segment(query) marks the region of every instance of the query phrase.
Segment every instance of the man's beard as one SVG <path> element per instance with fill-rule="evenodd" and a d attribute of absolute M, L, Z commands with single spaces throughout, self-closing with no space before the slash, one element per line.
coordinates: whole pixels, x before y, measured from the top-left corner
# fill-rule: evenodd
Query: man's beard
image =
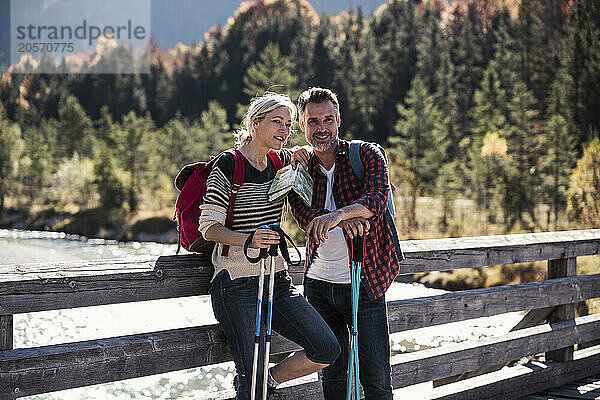
<path fill-rule="evenodd" d="M 316 150 L 320 152 L 325 152 L 330 150 L 336 145 L 337 141 L 337 137 L 332 137 L 332 139 L 331 140 L 327 142 L 315 141 L 315 143 L 311 143 L 312 147 Z"/>

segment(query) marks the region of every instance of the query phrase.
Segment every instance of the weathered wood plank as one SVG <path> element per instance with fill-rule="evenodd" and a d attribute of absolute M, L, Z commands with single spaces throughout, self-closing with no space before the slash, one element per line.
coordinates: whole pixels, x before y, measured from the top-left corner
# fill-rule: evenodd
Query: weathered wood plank
<path fill-rule="evenodd" d="M 593 275 L 575 276 L 544 281 L 502 286 L 482 289 L 475 289 L 413 299 L 397 300 L 388 302 L 388 319 L 391 332 L 395 332 L 488 316 L 540 307 L 541 308 L 550 307 L 597 297 L 600 295 L 600 274 Z"/>
<path fill-rule="evenodd" d="M 597 337 L 600 331 L 600 315 L 590 315 L 574 320 L 528 328 L 508 333 L 502 336 L 492 337 L 477 341 L 467 342 L 410 353 L 397 355 L 392 358 L 394 387 L 430 381 L 508 362 L 526 356 L 564 347 L 587 340 L 591 337 Z"/>
<path fill-rule="evenodd" d="M 564 398 L 575 399 L 600 399 L 600 389 L 595 389 L 591 388 L 589 389 L 573 387 L 568 385 L 563 387 L 549 389 L 544 391 L 538 394 L 552 396 L 552 398 L 557 398 L 557 396 L 563 396 Z"/>
<path fill-rule="evenodd" d="M 21 281 L 8 283 L 4 282 L 0 283 L 0 315 L 100 305 L 189 296 L 205 294 L 210 280 L 211 274 L 200 268 L 193 269 L 184 268 L 180 269 L 151 270 L 146 272 L 93 275 Z"/>
<path fill-rule="evenodd" d="M 529 311 L 522 320 L 510 330 L 514 331 L 527 328 L 538 325 L 545 321 L 548 316 L 556 307 L 547 307 L 545 308 L 537 309 Z M 433 382 L 434 387 L 439 386 L 485 374 L 500 370 L 511 362 L 488 367 L 479 370 L 473 371 L 450 377 L 437 380 Z"/>
<path fill-rule="evenodd" d="M 218 325 L 209 325 L 200 327 L 188 328 L 57 345 L 6 351 L 0 351 L 0 398 L 20 397 L 102 383 L 214 364 L 231 360 L 224 335 Z M 272 354 L 297 350 L 298 346 L 278 335 L 273 335 Z M 14 394 L 18 387 L 18 397 Z"/>
<path fill-rule="evenodd" d="M 577 258 L 567 258 L 569 259 L 549 260 L 548 263 L 548 271 L 547 275 L 549 279 L 576 275 L 577 271 Z M 575 317 L 575 305 L 573 302 L 569 302 L 569 304 L 565 304 L 558 307 L 548 318 L 548 322 L 552 323 L 572 319 Z M 546 359 L 557 361 L 565 361 L 572 360 L 574 349 L 573 345 L 565 348 L 551 351 L 546 354 Z"/>
<path fill-rule="evenodd" d="M 407 259 L 401 263 L 401 273 L 414 273 L 470 267 L 476 267 L 566 258 L 600 253 L 600 230 L 581 230 L 577 231 L 551 232 L 525 234 L 487 236 L 467 238 L 419 240 L 400 242 Z"/>
<path fill-rule="evenodd" d="M 401 244 L 407 258 L 402 264 L 401 273 L 411 273 L 515 263 L 566 258 L 600 253 L 600 230 L 587 230 L 508 235 L 502 235 L 462 238 L 402 241 Z M 21 264 L 0 266 L 0 281 L 21 279 L 26 280 L 32 278 L 27 274 L 33 274 L 34 279 L 44 279 L 76 276 L 83 272 L 98 273 L 124 273 L 138 271 L 144 272 L 155 267 L 157 257 L 142 257 L 114 260 L 100 260 L 73 262 L 59 262 L 35 264 Z M 206 256 L 190 254 L 175 256 L 164 256 L 158 268 L 165 269 L 174 264 L 178 268 L 190 266 L 208 266 L 209 262 Z M 301 273 L 302 267 L 292 268 L 292 274 L 296 276 Z M 304 258 L 304 249 L 300 248 Z"/>
<path fill-rule="evenodd" d="M 191 256 L 186 259 L 169 263 L 159 261 L 154 267 L 146 264 L 144 272 L 123 273 L 22 280 L 15 282 L 0 282 L 0 315 L 109 304 L 199 295 L 207 294 L 212 274 L 212 267 L 197 267 Z M 600 296 L 600 274 L 530 283 L 464 291 L 416 299 L 389 302 L 390 327 L 393 332 L 446 323 L 507 312 L 579 301 Z"/>
<path fill-rule="evenodd" d="M 11 350 L 13 347 L 13 315 L 0 315 L 0 350 Z"/>
<path fill-rule="evenodd" d="M 535 393 L 595 374 L 600 373 L 600 345 L 575 352 L 573 360 L 564 362 L 530 363 L 525 366 L 516 367 L 510 372 L 511 376 L 507 377 L 503 374 L 495 373 L 496 375 L 484 380 L 479 377 L 472 380 L 458 382 L 434 389 L 430 399 L 442 400 L 510 400 Z"/>

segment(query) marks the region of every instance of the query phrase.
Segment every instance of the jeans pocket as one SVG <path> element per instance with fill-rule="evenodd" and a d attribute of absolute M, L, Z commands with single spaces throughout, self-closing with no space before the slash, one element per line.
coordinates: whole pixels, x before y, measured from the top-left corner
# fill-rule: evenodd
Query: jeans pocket
<path fill-rule="evenodd" d="M 240 291 L 245 291 L 250 288 L 254 286 L 257 282 L 256 277 L 242 277 L 231 280 L 232 279 L 225 279 L 222 286 L 225 293 L 228 293 Z"/>

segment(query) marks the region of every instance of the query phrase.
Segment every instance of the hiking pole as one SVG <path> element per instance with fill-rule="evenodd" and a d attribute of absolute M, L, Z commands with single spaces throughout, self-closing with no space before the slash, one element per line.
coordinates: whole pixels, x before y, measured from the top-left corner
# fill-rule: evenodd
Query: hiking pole
<path fill-rule="evenodd" d="M 358 304 L 360 288 L 360 277 L 364 248 L 364 236 L 358 236 L 351 241 L 351 251 L 352 255 L 351 266 L 351 289 L 352 311 L 352 321 L 351 330 L 349 338 L 349 348 L 348 363 L 347 394 L 346 399 L 349 400 L 352 398 L 352 384 L 354 374 L 354 380 L 355 398 L 359 400 L 359 373 L 358 350 L 358 335 L 357 326 Z"/>
<path fill-rule="evenodd" d="M 273 299 L 275 276 L 274 278 L 275 270 L 275 259 L 278 254 L 278 248 L 279 244 L 275 245 L 271 245 L 268 252 L 270 256 L 270 264 L 268 298 L 266 322 L 265 343 L 265 349 L 263 373 L 262 400 L 267 400 L 268 370 L 269 358 L 270 354 L 271 336 L 272 311 L 273 305 Z M 278 224 L 272 224 L 268 227 L 279 232 L 280 229 Z M 285 238 L 280 234 L 280 245 L 281 242 L 285 243 Z"/>
<path fill-rule="evenodd" d="M 247 252 L 250 243 L 254 235 L 254 232 L 248 237 L 244 245 L 244 253 L 248 261 L 251 263 L 261 262 L 258 291 L 255 337 L 255 343 L 253 359 L 251 390 L 251 400 L 255 400 L 256 396 L 256 386 L 259 348 L 261 328 L 262 312 L 262 302 L 264 287 L 265 260 L 270 254 L 271 258 L 269 281 L 268 304 L 266 320 L 266 335 L 263 383 L 263 400 L 266 399 L 268 380 L 268 367 L 271 339 L 271 327 L 274 285 L 275 259 L 278 254 L 278 246 L 282 256 L 288 264 L 296 266 L 300 264 L 301 253 L 291 239 L 281 228 L 278 223 L 270 225 L 263 225 L 258 229 L 270 229 L 276 231 L 279 235 L 280 239 L 278 244 L 272 245 L 268 249 L 262 248 L 258 257 L 250 257 Z M 298 254 L 298 261 L 292 263 L 288 252 L 286 239 L 290 241 L 292 245 Z"/>
<path fill-rule="evenodd" d="M 256 386 L 258 361 L 261 330 L 262 308 L 262 303 L 264 284 L 264 280 L 265 260 L 268 256 L 267 249 L 261 247 L 259 256 L 256 258 L 252 258 L 247 255 L 247 249 L 255 233 L 252 233 L 248 238 L 244 247 L 244 252 L 249 262 L 255 263 L 260 259 L 260 268 L 258 285 L 257 302 L 256 323 L 254 339 L 254 348 L 250 396 L 251 400 L 255 400 L 256 394 Z M 264 225 L 258 229 L 268 229 L 268 226 Z"/>

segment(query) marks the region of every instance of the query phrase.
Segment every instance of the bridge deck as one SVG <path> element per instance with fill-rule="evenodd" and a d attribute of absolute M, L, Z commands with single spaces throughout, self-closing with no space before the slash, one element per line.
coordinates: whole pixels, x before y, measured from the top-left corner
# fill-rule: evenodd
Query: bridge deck
<path fill-rule="evenodd" d="M 600 399 L 600 375 L 578 380 L 559 387 L 548 389 L 542 392 L 521 398 L 523 400 L 556 400 L 579 399 Z"/>

